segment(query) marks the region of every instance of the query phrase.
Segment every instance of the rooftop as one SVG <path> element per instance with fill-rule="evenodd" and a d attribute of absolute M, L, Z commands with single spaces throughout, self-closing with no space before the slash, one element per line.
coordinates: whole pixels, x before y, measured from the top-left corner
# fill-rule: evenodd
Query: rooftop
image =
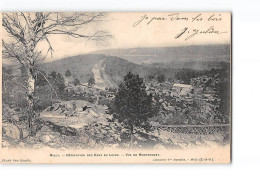
<path fill-rule="evenodd" d="M 177 83 L 173 84 L 173 87 L 188 88 L 191 88 L 192 86 L 193 85 L 182 84 Z"/>

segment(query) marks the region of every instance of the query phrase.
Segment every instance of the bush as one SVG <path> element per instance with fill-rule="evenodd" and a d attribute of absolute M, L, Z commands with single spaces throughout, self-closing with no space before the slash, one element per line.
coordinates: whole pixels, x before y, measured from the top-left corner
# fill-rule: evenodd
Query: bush
<path fill-rule="evenodd" d="M 160 84 L 161 83 L 165 82 L 165 77 L 162 73 L 161 75 L 157 76 L 157 80 Z"/>

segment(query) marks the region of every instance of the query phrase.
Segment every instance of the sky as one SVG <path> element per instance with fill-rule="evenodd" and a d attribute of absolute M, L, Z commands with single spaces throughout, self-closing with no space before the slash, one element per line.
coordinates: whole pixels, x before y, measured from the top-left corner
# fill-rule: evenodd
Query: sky
<path fill-rule="evenodd" d="M 203 13 L 195 12 L 197 13 L 165 12 L 140 12 L 132 13 L 128 12 L 124 13 L 116 12 L 109 12 L 107 18 L 108 21 L 90 25 L 91 26 L 85 26 L 78 32 L 87 34 L 99 30 L 104 30 L 108 32 L 112 35 L 112 38 L 101 44 L 96 44 L 93 42 L 82 39 L 74 39 L 74 38 L 62 35 L 55 35 L 49 36 L 50 41 L 54 50 L 52 56 L 49 55 L 46 59 L 46 61 L 50 61 L 72 56 L 105 49 L 129 48 L 146 47 L 161 47 L 182 46 L 208 44 L 225 44 L 230 43 L 231 37 L 231 17 L 229 13 L 222 13 L 218 12 L 214 13 Z M 38 49 L 46 49 L 47 45 L 46 43 L 40 43 Z M 197 31 L 199 33 L 186 40 L 187 37 L 196 32 Z M 186 31 L 179 38 L 175 38 L 179 33 Z"/>

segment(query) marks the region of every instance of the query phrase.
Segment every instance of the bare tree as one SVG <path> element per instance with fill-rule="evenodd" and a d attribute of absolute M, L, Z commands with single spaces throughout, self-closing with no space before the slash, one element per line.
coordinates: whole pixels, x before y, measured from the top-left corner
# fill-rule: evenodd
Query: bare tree
<path fill-rule="evenodd" d="M 10 37 L 8 40 L 2 40 L 3 48 L 3 58 L 13 59 L 17 61 L 26 69 L 27 79 L 26 85 L 27 89 L 27 97 L 29 113 L 28 121 L 29 127 L 31 130 L 32 120 L 35 116 L 34 108 L 35 104 L 34 96 L 36 75 L 39 74 L 37 67 L 38 62 L 45 59 L 50 52 L 52 55 L 53 49 L 49 39 L 50 35 L 66 35 L 75 38 L 82 38 L 97 42 L 103 41 L 112 36 L 105 31 L 97 31 L 92 34 L 85 34 L 79 33 L 79 29 L 84 26 L 88 26 L 92 23 L 96 23 L 105 20 L 105 13 L 54 13 L 56 12 L 49 13 L 45 12 L 27 13 L 20 13 L 3 13 L 2 18 L 2 25 Z M 48 50 L 39 49 L 39 42 L 47 42 Z"/>

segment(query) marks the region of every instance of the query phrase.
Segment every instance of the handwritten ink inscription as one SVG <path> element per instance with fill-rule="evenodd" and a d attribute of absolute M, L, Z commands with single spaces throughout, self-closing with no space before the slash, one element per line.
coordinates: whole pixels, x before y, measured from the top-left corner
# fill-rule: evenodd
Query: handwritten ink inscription
<path fill-rule="evenodd" d="M 194 37 L 194 36 L 201 35 L 213 34 L 217 34 L 218 35 L 223 33 L 227 33 L 227 31 L 223 32 L 222 32 L 218 30 L 216 30 L 214 26 L 212 26 L 208 28 L 204 30 L 205 29 L 191 29 L 191 30 L 187 27 L 184 28 L 180 33 L 175 36 L 175 39 L 179 38 L 186 35 L 185 40 L 186 41 Z"/>
<path fill-rule="evenodd" d="M 180 13 L 174 13 L 172 14 L 167 15 L 169 16 L 162 17 L 164 16 L 159 17 L 158 15 L 158 17 L 152 16 L 151 17 L 146 14 L 143 16 L 133 24 L 133 27 L 135 27 L 141 24 L 142 23 L 146 23 L 148 25 L 152 24 L 152 22 L 159 21 L 187 21 L 190 19 L 187 17 L 183 16 L 183 17 L 178 14 Z"/>
<path fill-rule="evenodd" d="M 149 26 L 157 22 L 184 22 L 199 23 L 204 21 L 213 22 L 221 22 L 223 19 L 221 15 L 221 13 L 215 14 L 207 14 L 207 16 L 203 16 L 203 14 L 197 14 L 192 17 L 189 17 L 184 15 L 180 13 L 173 13 L 163 16 L 150 16 L 146 14 L 145 14 L 138 19 L 138 20 L 133 23 L 133 27 L 136 27 L 142 25 L 140 24 L 145 24 Z M 190 40 L 196 36 L 205 35 L 220 35 L 225 33 L 229 33 L 226 31 L 222 31 L 221 29 L 217 29 L 212 23 L 208 27 L 204 25 L 200 28 L 192 28 L 187 26 L 180 30 L 174 37 L 176 39 L 182 38 L 186 41 Z"/>

